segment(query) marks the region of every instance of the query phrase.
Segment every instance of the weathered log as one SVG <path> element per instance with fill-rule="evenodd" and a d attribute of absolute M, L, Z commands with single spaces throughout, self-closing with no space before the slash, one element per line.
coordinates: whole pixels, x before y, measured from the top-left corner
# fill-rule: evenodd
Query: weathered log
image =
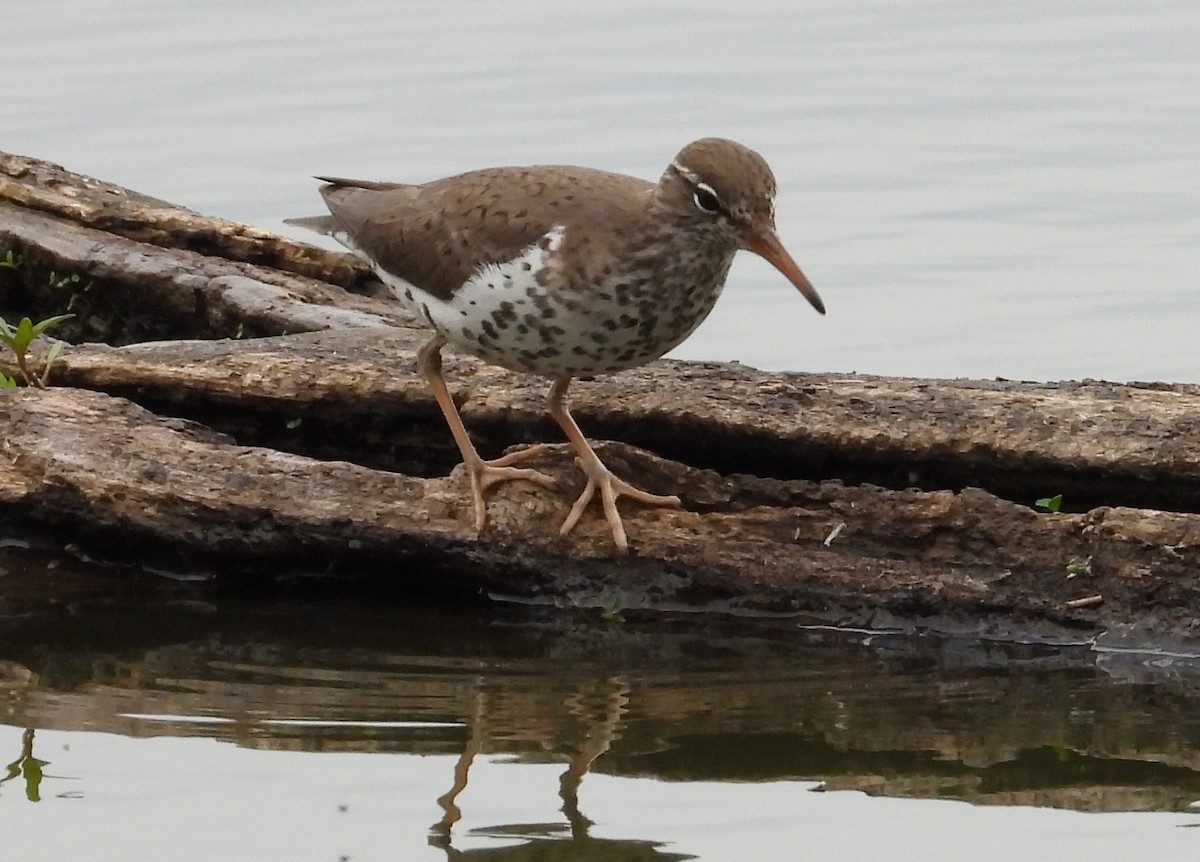
<path fill-rule="evenodd" d="M 0 501 L 46 523 L 66 523 L 111 535 L 137 535 L 166 546 L 239 559 L 352 570 L 367 560 L 387 561 L 396 578 L 442 589 L 476 589 L 583 605 L 694 606 L 760 611 L 802 611 L 827 619 L 867 624 L 881 609 L 897 616 L 978 615 L 990 626 L 1005 618 L 1094 625 L 1173 618 L 1186 627 L 1196 604 L 1195 564 L 1200 543 L 1200 517 L 1106 506 L 1081 515 L 1042 515 L 979 490 L 928 492 L 715 473 L 610 444 L 605 454 L 620 472 L 637 475 L 652 492 L 680 491 L 689 512 L 625 510 L 637 553 L 628 561 L 615 556 L 603 521 L 591 518 L 565 540 L 555 530 L 581 482 L 564 447 L 536 464 L 559 479 L 558 491 L 513 485 L 494 494 L 487 533 L 474 536 L 463 477 L 422 479 L 243 444 L 112 396 L 65 388 L 14 391 L 0 402 L 0 423 L 11 430 L 4 442 Z M 297 449 L 329 447 L 328 438 L 377 440 L 413 422 L 445 439 L 438 414 L 412 368 L 412 333 L 355 331 L 247 341 L 169 343 L 112 349 L 79 347 L 67 352 L 59 381 L 122 393 L 238 433 L 237 410 L 251 414 L 247 424 Z M 878 405 L 903 396 L 911 382 L 848 378 L 819 385 L 797 375 L 765 375 L 739 367 L 705 368 L 702 391 L 682 384 L 700 370 L 685 363 L 664 363 L 646 372 L 580 386 L 579 415 L 599 418 L 619 392 L 639 394 L 615 425 L 649 429 L 669 453 L 674 440 L 724 440 L 725 460 L 755 448 L 764 427 L 785 444 L 849 451 L 871 447 L 898 460 L 913 456 L 912 444 L 951 451 L 955 428 L 919 435 L 920 410 L 907 410 L 915 432 L 882 434 L 870 413 L 857 408 L 867 395 Z M 528 383 L 502 387 L 503 372 L 463 359 L 451 368 L 471 389 L 463 412 L 474 426 L 481 419 L 496 436 L 538 436 L 540 396 Z M 1054 446 L 1036 436 L 1003 451 L 1009 460 L 1054 459 Z M 1015 396 L 1010 389 L 945 384 L 961 398 L 1000 403 Z M 1105 461 L 1095 447 L 1086 460 L 1071 437 L 1058 458 L 1081 469 Z M 1079 406 L 1075 389 L 1049 415 L 1068 415 Z M 1104 603 L 1072 608 L 1071 601 L 1099 594 Z M 988 411 L 981 403 L 956 415 L 978 417 Z M 806 414 L 795 412 L 796 398 L 812 402 Z M 1111 423 L 1102 439 L 1121 439 Z M 430 585 L 432 560 L 443 573 Z M 1014 394 L 1031 397 L 1027 383 Z"/>
<path fill-rule="evenodd" d="M 0 312 L 11 312 L 19 302 L 47 309 L 46 313 L 74 312 L 78 336 L 115 343 L 167 337 L 259 335 L 320 329 L 412 324 L 412 318 L 397 304 L 370 294 L 368 273 L 345 257 L 278 237 L 248 226 L 207 217 L 37 160 L 0 154 L 0 252 L 10 252 L 20 265 L 0 271 Z M 348 293 L 342 286 L 359 287 L 359 293 Z"/>
<path fill-rule="evenodd" d="M 110 284 L 137 284 L 120 294 L 122 304 L 168 317 L 164 331 L 230 330 L 244 320 L 257 331 L 329 330 L 277 338 L 147 343 L 116 349 L 84 344 L 67 349 L 50 379 L 65 388 L 0 395 L 0 508 L 29 522 L 68 525 L 100 538 L 140 536 L 159 546 L 253 563 L 351 570 L 377 560 L 416 586 L 478 590 L 586 605 L 679 606 L 810 613 L 838 623 L 920 618 L 944 627 L 986 625 L 1010 632 L 1042 625 L 1194 627 L 1200 571 L 1200 391 L 1190 386 L 945 381 L 762 373 L 737 365 L 664 362 L 573 388 L 573 407 L 588 434 L 634 445 L 606 444 L 605 458 L 653 492 L 681 494 L 687 512 L 624 510 L 636 552 L 627 560 L 615 555 L 603 521 L 590 518 L 565 539 L 556 528 L 582 482 L 563 448 L 536 465 L 559 479 L 557 491 L 511 485 L 493 495 L 487 532 L 474 536 L 462 476 L 440 477 L 456 459 L 442 420 L 415 369 L 414 350 L 425 334 L 406 328 L 365 328 L 405 320 L 393 304 L 245 261 L 290 259 L 280 240 L 129 197 L 120 217 L 97 215 L 104 207 L 73 208 L 43 190 L 53 184 L 31 167 L 21 176 L 35 187 L 17 207 L 0 202 L 0 240 Z M 543 414 L 544 383 L 451 357 L 446 367 L 468 425 L 487 454 L 524 441 L 558 439 Z M 149 245 L 145 236 L 168 242 L 175 223 L 186 223 L 187 237 L 220 237 L 206 248 L 240 261 Z M 1061 491 L 1084 513 L 1035 514 L 1032 499 Z M 229 299 L 230 266 L 252 300 Z"/>
<path fill-rule="evenodd" d="M 1050 492 L 1064 491 L 1075 509 L 1117 504 L 1192 511 L 1200 500 L 1200 392 L 1196 387 L 1120 385 L 1100 382 L 1038 384 L 995 381 L 942 381 L 863 376 L 766 373 L 735 364 L 661 361 L 638 371 L 574 384 L 571 406 L 589 433 L 643 447 L 693 466 L 779 478 L 839 479 L 898 488 L 954 489 L 974 485 L 1026 504 Z M 362 463 L 393 469 L 399 456 L 384 438 L 403 422 L 421 421 L 420 434 L 401 441 L 424 461 L 440 451 L 445 457 L 427 469 L 450 469 L 458 455 L 415 365 L 415 351 L 427 337 L 425 331 L 396 328 L 312 333 L 289 338 L 148 343 L 117 349 L 82 345 L 61 358 L 53 378 L 63 384 L 105 391 L 218 425 L 223 430 L 275 446 L 287 441 L 277 430 L 288 420 L 302 417 Z M 447 375 L 465 416 L 494 450 L 558 434 L 544 413 L 545 380 L 512 374 L 468 358 L 447 356 Z"/>
<path fill-rule="evenodd" d="M 369 269 L 351 258 L 277 236 L 251 226 L 198 214 L 185 208 L 108 182 L 72 172 L 49 162 L 0 152 L 0 200 L 22 209 L 43 212 L 58 218 L 60 229 L 66 221 L 97 230 L 105 238 L 120 237 L 169 250 L 190 249 L 208 257 L 260 265 L 278 271 L 288 272 L 349 288 L 368 279 Z"/>

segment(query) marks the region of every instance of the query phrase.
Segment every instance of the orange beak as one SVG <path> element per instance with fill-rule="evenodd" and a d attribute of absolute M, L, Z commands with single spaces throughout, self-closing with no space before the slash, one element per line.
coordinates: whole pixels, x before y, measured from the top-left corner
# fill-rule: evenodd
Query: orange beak
<path fill-rule="evenodd" d="M 770 263 L 786 277 L 801 293 L 819 313 L 824 314 L 825 310 L 823 302 L 813 286 L 799 268 L 782 244 L 775 231 L 769 224 L 750 231 L 746 240 L 746 248 L 759 255 Z"/>

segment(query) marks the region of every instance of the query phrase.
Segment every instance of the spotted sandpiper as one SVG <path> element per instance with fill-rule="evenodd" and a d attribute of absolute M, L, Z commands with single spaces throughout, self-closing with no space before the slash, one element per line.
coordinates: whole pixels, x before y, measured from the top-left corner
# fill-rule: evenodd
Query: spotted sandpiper
<path fill-rule="evenodd" d="M 418 352 L 419 365 L 460 449 L 471 482 L 477 531 L 486 527 L 485 491 L 496 484 L 523 479 L 549 488 L 554 481 L 538 471 L 513 466 L 546 449 L 539 445 L 489 461 L 481 459 L 470 440 L 443 378 L 440 350 L 447 342 L 493 365 L 552 378 L 547 408 L 575 451 L 588 482 L 559 530 L 570 533 L 598 490 L 615 545 L 624 551 L 629 545 L 616 501 L 621 495 L 651 506 L 680 507 L 679 497 L 648 494 L 612 474 L 598 457 L 569 412 L 565 398 L 570 380 L 634 368 L 661 357 L 689 336 L 714 307 L 738 249 L 754 251 L 775 266 L 821 314 L 824 303 L 779 240 L 774 223 L 775 177 L 760 154 L 729 139 L 705 138 L 684 146 L 655 183 L 629 176 L 580 167 L 553 165 L 483 169 L 421 184 L 382 183 L 323 177 L 320 191 L 331 215 L 288 221 L 333 237 L 372 266 L 377 276 L 436 333 Z"/>

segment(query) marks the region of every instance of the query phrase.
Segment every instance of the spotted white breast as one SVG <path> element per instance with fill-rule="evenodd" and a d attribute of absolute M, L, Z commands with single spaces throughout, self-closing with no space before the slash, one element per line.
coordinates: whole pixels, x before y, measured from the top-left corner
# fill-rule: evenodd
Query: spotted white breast
<path fill-rule="evenodd" d="M 529 372 L 558 378 L 608 373 L 636 367 L 662 355 L 686 338 L 709 312 L 724 283 L 725 269 L 700 302 L 674 309 L 664 306 L 663 296 L 654 290 L 654 273 L 640 272 L 635 276 L 618 271 L 604 284 L 559 284 L 555 290 L 549 288 L 559 262 L 557 256 L 567 234 L 560 224 L 509 262 L 482 266 L 447 300 L 437 298 L 404 279 L 375 265 L 376 273 L 402 303 L 457 347 L 490 363 L 516 371 Z"/>

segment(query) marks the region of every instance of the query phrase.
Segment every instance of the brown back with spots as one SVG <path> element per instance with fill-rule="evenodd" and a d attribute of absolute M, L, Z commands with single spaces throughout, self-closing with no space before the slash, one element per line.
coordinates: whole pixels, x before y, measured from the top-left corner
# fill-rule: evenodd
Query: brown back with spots
<path fill-rule="evenodd" d="M 337 223 L 348 232 L 353 243 L 385 269 L 438 298 L 445 299 L 483 265 L 510 261 L 557 225 L 568 225 L 571 239 L 564 251 L 571 257 L 596 251 L 595 242 L 620 243 L 624 232 L 637 231 L 648 217 L 653 184 L 634 177 L 571 166 L 535 166 L 484 169 L 419 185 L 373 183 L 333 178 L 320 190 Z M 588 268 L 584 260 L 561 262 L 582 277 Z"/>

